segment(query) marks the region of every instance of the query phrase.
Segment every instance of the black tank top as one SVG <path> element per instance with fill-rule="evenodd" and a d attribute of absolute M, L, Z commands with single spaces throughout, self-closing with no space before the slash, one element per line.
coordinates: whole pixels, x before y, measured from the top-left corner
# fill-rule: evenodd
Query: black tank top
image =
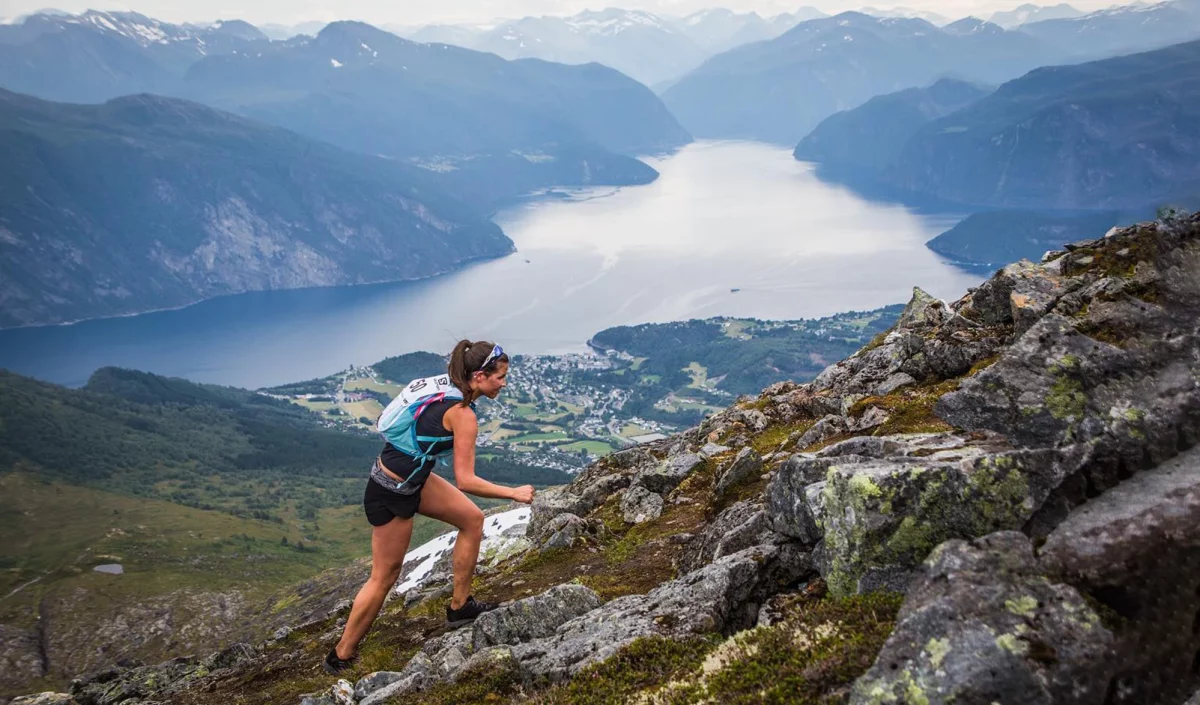
<path fill-rule="evenodd" d="M 444 415 L 453 405 L 461 403 L 457 400 L 443 400 L 430 404 L 416 420 L 417 434 L 421 436 L 443 437 L 429 444 L 422 443 L 421 447 L 431 455 L 446 451 L 453 447 L 453 434 L 443 426 Z M 401 478 L 406 479 L 419 468 L 417 460 L 411 456 L 397 449 L 390 442 L 385 445 L 380 457 L 385 468 Z M 430 465 L 436 463 L 436 458 L 427 458 L 424 462 Z"/>

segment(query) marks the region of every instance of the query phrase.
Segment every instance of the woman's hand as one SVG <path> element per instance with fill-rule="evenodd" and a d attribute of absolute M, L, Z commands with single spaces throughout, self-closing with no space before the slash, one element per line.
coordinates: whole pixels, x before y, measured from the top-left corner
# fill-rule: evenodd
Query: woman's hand
<path fill-rule="evenodd" d="M 532 485 L 526 485 L 514 489 L 512 497 L 513 500 L 521 503 L 529 504 L 532 502 L 534 494 L 534 489 Z"/>

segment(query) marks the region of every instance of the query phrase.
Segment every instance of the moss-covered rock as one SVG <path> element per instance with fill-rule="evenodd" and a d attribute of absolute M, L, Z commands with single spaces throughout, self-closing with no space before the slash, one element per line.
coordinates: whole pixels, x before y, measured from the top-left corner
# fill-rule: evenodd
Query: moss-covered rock
<path fill-rule="evenodd" d="M 936 548 L 905 599 L 894 630 L 868 672 L 856 682 L 849 702 L 853 705 L 987 705 L 1002 703 L 1029 705 L 1065 705 L 1103 702 L 1108 684 L 1107 652 L 1113 636 L 1074 588 L 1051 582 L 1040 573 L 1029 540 L 1017 532 L 1001 532 L 969 543 L 956 539 Z"/>

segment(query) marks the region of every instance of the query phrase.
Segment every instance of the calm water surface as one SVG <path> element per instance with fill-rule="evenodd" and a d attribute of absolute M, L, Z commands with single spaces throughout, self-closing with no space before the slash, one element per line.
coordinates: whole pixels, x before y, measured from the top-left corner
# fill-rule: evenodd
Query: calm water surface
<path fill-rule="evenodd" d="M 353 364 L 368 364 L 388 356 L 417 350 L 448 351 L 459 337 L 495 339 L 516 354 L 582 351 L 589 336 L 608 326 L 726 315 L 779 319 L 807 318 L 907 301 L 915 284 L 942 298 L 956 298 L 982 277 L 953 267 L 922 245 L 956 220 L 918 215 L 897 205 L 875 203 L 817 179 L 809 165 L 794 161 L 788 151 L 751 142 L 704 142 L 651 162 L 662 177 L 650 186 L 576 191 L 569 200 L 533 201 L 499 213 L 496 220 L 517 245 L 518 253 L 421 282 L 253 293 L 219 298 L 179 310 L 60 326 L 0 331 L 0 367 L 64 384 L 80 386 L 97 366 L 116 365 L 206 382 L 255 387 L 324 376 Z"/>

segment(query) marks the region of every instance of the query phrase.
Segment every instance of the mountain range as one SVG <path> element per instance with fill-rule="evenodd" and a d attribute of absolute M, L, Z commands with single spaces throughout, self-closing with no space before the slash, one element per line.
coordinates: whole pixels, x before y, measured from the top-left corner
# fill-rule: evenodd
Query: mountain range
<path fill-rule="evenodd" d="M 839 112 L 827 118 L 799 142 L 794 151 L 795 159 L 820 163 L 823 173 L 860 183 L 873 179 L 895 160 L 909 138 L 924 124 L 968 105 L 990 93 L 992 89 L 975 84 L 947 78 L 923 88 L 911 88 L 875 97 L 853 109 Z"/>
<path fill-rule="evenodd" d="M 990 95 L 958 111 L 924 124 L 908 141 L 881 178 L 905 192 L 971 206 L 1018 208 L 1073 209 L 1137 208 L 1198 192 L 1200 183 L 1200 40 L 1153 51 L 1083 64 L 1041 68 L 1005 84 Z"/>
<path fill-rule="evenodd" d="M 1065 2 L 1054 6 L 1040 6 L 1032 4 L 1023 4 L 1011 10 L 994 12 L 987 20 L 1008 30 L 1029 23 L 1045 20 L 1074 18 L 1086 14 Z"/>
<path fill-rule="evenodd" d="M 1029 22 L 1021 25 L 1020 30 L 1062 49 L 1071 55 L 1089 59 L 1102 58 L 1141 50 L 1157 48 L 1200 38 L 1200 0 L 1171 0 L 1152 4 L 1137 4 L 1117 6 L 1080 16 Z"/>
<path fill-rule="evenodd" d="M 739 45 L 774 38 L 802 21 L 825 15 L 814 8 L 802 7 L 795 11 L 765 18 L 754 12 L 740 13 L 721 8 L 703 10 L 679 19 L 660 16 L 646 11 L 609 8 L 598 11 L 587 11 L 566 17 L 544 16 L 508 20 L 492 26 L 462 25 L 430 25 L 396 30 L 399 34 L 415 41 L 448 44 L 494 53 L 508 59 L 535 58 L 570 64 L 597 62 L 610 66 L 651 87 L 665 86 L 698 66 L 708 57 Z"/>
<path fill-rule="evenodd" d="M 362 23 L 332 23 L 315 36 L 273 42 L 245 22 L 223 22 L 205 27 L 166 24 L 138 14 L 91 12 L 81 15 L 39 14 L 0 28 L 0 87 L 7 89 L 0 98 L 0 140 L 11 160 L 1 176 L 11 197 L 0 203 L 0 248 L 4 249 L 1 326 L 50 323 L 184 305 L 210 296 L 262 289 L 361 283 L 429 276 L 477 258 L 509 253 L 513 245 L 485 216 L 519 196 L 552 186 L 649 184 L 658 173 L 632 155 L 666 151 L 691 140 L 651 90 L 612 69 L 596 64 L 569 66 L 531 59 L 515 61 L 461 48 L 412 42 Z"/>
<path fill-rule="evenodd" d="M 688 130 L 701 137 L 758 139 L 793 146 L 823 119 L 840 110 L 854 107 L 875 96 L 929 83 L 947 74 L 985 83 L 998 83 L 1050 62 L 1060 53 L 1031 36 L 967 18 L 940 29 L 925 20 L 878 18 L 848 11 L 834 17 L 803 22 L 774 40 L 743 46 L 712 58 L 662 94 L 665 102 Z"/>
<path fill-rule="evenodd" d="M 213 296 L 262 289 L 323 286 L 418 278 L 449 270 L 468 261 L 512 252 L 512 242 L 477 210 L 435 186 L 428 171 L 396 161 L 354 153 L 194 103 L 144 94 L 120 98 L 98 105 L 59 104 L 0 90 L 0 146 L 7 158 L 0 180 L 5 198 L 0 211 L 0 326 L 68 321 L 180 306 Z"/>
<path fill-rule="evenodd" d="M 158 22 L 136 14 L 90 12 L 80 16 L 36 15 L 5 29 L 0 49 L 0 86 L 51 100 L 93 103 L 131 93 L 147 92 L 190 99 L 283 127 L 359 152 L 424 162 L 443 183 L 485 212 L 520 194 L 553 185 L 646 183 L 656 177 L 652 169 L 624 155 L 661 151 L 687 143 L 691 139 L 649 89 L 611 69 L 595 65 L 569 67 L 531 60 L 511 62 L 483 52 L 411 42 L 363 23 L 333 22 L 316 35 L 272 42 L 242 23 L 223 23 L 204 29 Z"/>

